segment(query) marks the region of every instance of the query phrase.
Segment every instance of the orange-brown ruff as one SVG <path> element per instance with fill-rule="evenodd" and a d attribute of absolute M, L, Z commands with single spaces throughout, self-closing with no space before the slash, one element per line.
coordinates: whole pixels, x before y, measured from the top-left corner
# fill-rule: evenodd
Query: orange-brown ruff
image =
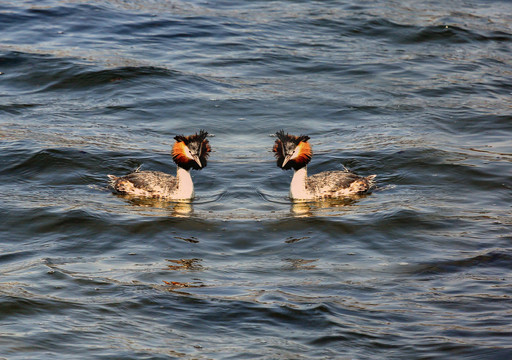
<path fill-rule="evenodd" d="M 286 134 L 281 130 L 276 133 L 277 138 L 274 145 L 273 150 L 277 159 L 277 166 L 285 170 L 294 169 L 294 175 L 290 187 L 290 197 L 295 200 L 308 200 L 334 198 L 341 198 L 364 194 L 370 192 L 375 185 L 374 179 L 377 175 L 372 175 L 365 177 L 359 176 L 347 170 L 343 171 L 331 171 L 323 172 L 307 177 L 307 165 L 310 161 L 312 157 L 312 150 L 308 141 L 310 137 L 305 135 L 297 136 Z"/>
<path fill-rule="evenodd" d="M 125 176 L 119 177 L 108 175 L 110 179 L 110 186 L 116 193 L 141 197 L 174 200 L 187 200 L 194 197 L 194 188 L 190 172 L 191 169 L 200 170 L 207 166 L 207 159 L 211 150 L 207 137 L 208 133 L 204 130 L 200 130 L 199 134 L 187 136 L 179 135 L 174 138 L 176 141 L 173 147 L 172 152 L 173 161 L 177 164 L 177 175 L 175 176 L 161 172 L 155 171 L 135 171 Z"/>

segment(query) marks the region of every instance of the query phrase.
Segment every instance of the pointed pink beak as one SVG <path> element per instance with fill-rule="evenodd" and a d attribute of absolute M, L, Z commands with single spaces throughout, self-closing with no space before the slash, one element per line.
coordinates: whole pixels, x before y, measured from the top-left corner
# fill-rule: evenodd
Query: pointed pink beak
<path fill-rule="evenodd" d="M 197 155 L 193 155 L 193 158 L 196 163 L 202 168 L 202 165 L 200 160 L 198 156 Z"/>
<path fill-rule="evenodd" d="M 282 167 L 284 167 L 291 158 L 291 155 L 287 155 L 286 157 L 285 155 L 285 158 L 282 164 Z"/>

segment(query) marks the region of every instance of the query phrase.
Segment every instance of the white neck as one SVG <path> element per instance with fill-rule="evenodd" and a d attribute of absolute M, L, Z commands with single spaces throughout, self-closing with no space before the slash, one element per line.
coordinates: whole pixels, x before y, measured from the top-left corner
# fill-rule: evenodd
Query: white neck
<path fill-rule="evenodd" d="M 190 199 L 194 197 L 194 187 L 192 179 L 190 174 L 190 170 L 186 170 L 178 166 L 177 169 L 177 175 L 176 175 L 178 182 L 178 187 L 176 195 L 175 193 L 176 198 L 185 199 Z"/>
<path fill-rule="evenodd" d="M 294 174 L 290 186 L 290 197 L 293 199 L 311 199 L 312 195 L 307 191 L 306 187 L 307 171 L 307 167 L 305 166 L 298 170 L 294 170 Z"/>

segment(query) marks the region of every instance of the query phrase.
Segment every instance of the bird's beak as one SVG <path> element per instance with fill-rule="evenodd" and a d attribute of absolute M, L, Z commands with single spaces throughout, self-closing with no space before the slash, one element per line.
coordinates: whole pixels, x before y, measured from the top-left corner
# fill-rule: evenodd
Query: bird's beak
<path fill-rule="evenodd" d="M 202 167 L 202 165 L 200 160 L 198 156 L 197 155 L 193 155 L 193 159 L 200 167 L 201 169 Z"/>
<path fill-rule="evenodd" d="M 281 167 L 284 168 L 284 167 L 290 159 L 291 157 L 291 155 L 286 155 L 283 162 Z"/>

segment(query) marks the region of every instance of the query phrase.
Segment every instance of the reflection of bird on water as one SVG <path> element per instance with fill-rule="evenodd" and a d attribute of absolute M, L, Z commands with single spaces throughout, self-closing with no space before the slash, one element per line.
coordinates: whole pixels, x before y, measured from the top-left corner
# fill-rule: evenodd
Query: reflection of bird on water
<path fill-rule="evenodd" d="M 375 184 L 374 179 L 377 175 L 372 175 L 365 177 L 359 176 L 347 170 L 343 171 L 328 171 L 320 173 L 307 177 L 307 165 L 313 156 L 310 144 L 308 143 L 309 137 L 304 135 L 298 136 L 286 134 L 281 130 L 276 133 L 277 138 L 274 145 L 273 150 L 277 159 L 277 166 L 285 170 L 293 169 L 294 173 L 290 187 L 290 197 L 294 200 L 317 200 L 335 198 L 341 198 L 364 194 L 369 192 L 374 188 Z"/>
<path fill-rule="evenodd" d="M 291 211 L 294 216 L 299 217 L 308 217 L 321 215 L 322 216 L 328 216 L 333 215 L 338 216 L 343 209 L 344 208 L 349 207 L 354 204 L 360 199 L 367 196 L 363 194 L 361 195 L 352 195 L 349 197 L 328 199 L 314 200 L 314 202 L 295 201 L 291 203 Z"/>
<path fill-rule="evenodd" d="M 193 209 L 191 201 L 175 200 L 159 199 L 149 198 L 145 198 L 132 195 L 118 195 L 127 201 L 130 205 L 142 208 L 149 208 L 153 210 L 153 214 L 157 214 L 154 212 L 157 208 L 161 210 L 160 214 L 168 216 L 179 217 L 189 217 L 193 213 Z"/>
<path fill-rule="evenodd" d="M 198 134 L 187 136 L 179 135 L 174 138 L 176 141 L 172 150 L 172 157 L 177 166 L 177 172 L 176 176 L 156 171 L 135 171 L 125 176 L 120 177 L 109 175 L 110 181 L 110 186 L 116 193 L 145 198 L 172 200 L 188 200 L 194 198 L 194 188 L 192 179 L 190 173 L 190 169 L 200 170 L 207 166 L 207 158 L 211 149 L 207 138 L 208 133 L 202 129 Z"/>

